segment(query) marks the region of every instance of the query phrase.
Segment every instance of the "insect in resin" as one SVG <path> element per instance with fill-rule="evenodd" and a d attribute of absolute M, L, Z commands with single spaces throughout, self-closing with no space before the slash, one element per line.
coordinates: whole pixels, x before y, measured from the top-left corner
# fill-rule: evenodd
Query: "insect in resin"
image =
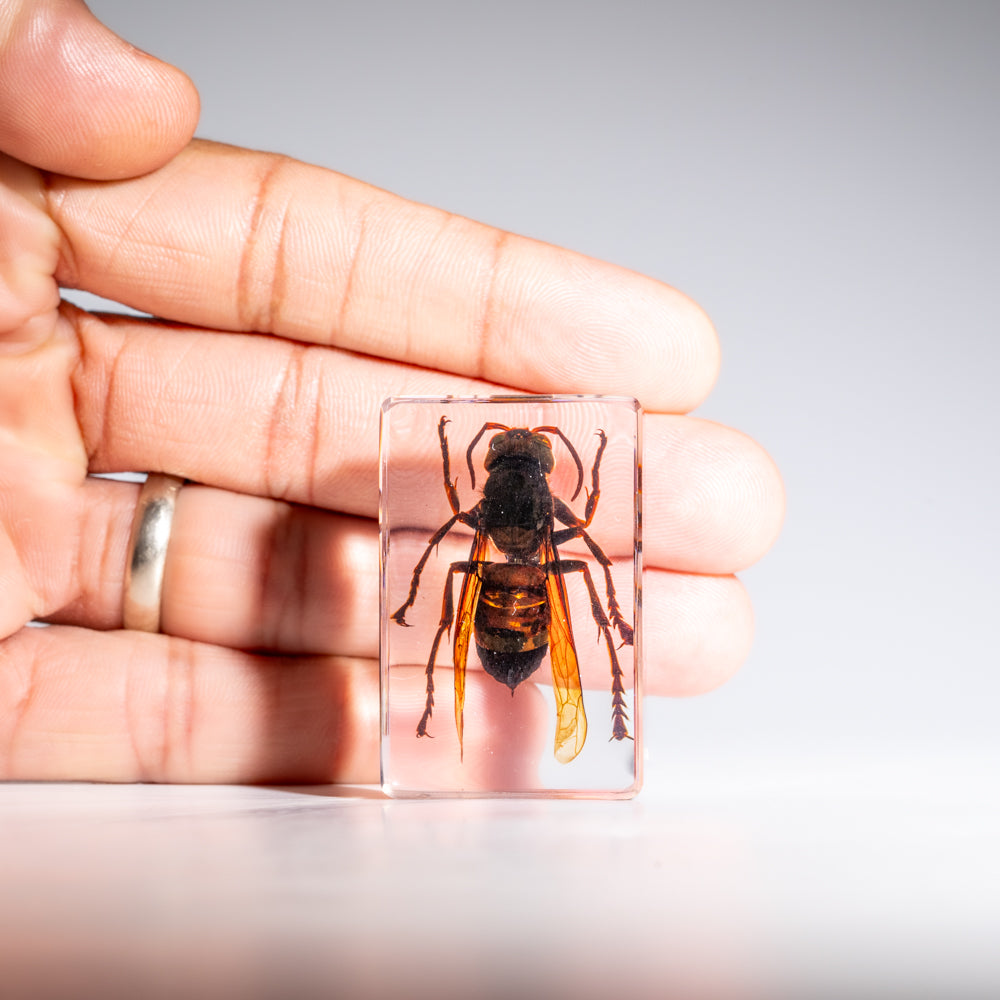
<path fill-rule="evenodd" d="M 433 535 L 414 569 L 408 597 L 391 619 L 406 626 L 405 615 L 416 600 L 420 577 L 430 555 L 456 524 L 467 525 L 474 533 L 468 560 L 451 563 L 444 587 L 442 614 L 426 667 L 426 705 L 415 733 L 425 737 L 434 706 L 434 663 L 443 636 L 454 623 L 453 576 L 463 576 L 453 646 L 455 717 L 461 751 L 463 745 L 465 677 L 470 641 L 473 637 L 483 669 L 512 691 L 535 671 L 549 651 L 557 714 L 554 757 L 567 764 L 583 749 L 587 728 L 578 661 L 567 598 L 567 576 L 580 573 L 589 593 L 592 615 L 606 643 L 612 676 L 612 739 L 630 738 L 623 680 L 612 631 L 616 628 L 624 644 L 633 644 L 633 628 L 623 619 L 610 573 L 611 561 L 587 532 L 599 500 L 599 467 L 608 439 L 601 429 L 583 519 L 577 517 L 564 501 L 552 494 L 547 478 L 556 464 L 548 433 L 561 439 L 578 468 L 574 501 L 583 485 L 584 470 L 576 449 L 558 427 L 514 428 L 488 421 L 473 438 L 466 453 L 472 488 L 476 488 L 472 452 L 487 430 L 500 431 L 490 439 L 484 465 L 487 475 L 479 503 L 463 512 L 455 483 L 451 478 L 445 416 L 438 423 L 445 489 L 453 515 Z M 605 612 L 586 561 L 560 558 L 559 545 L 581 538 L 604 571 L 609 611 Z M 491 548 L 500 551 L 504 561 L 491 559 Z"/>

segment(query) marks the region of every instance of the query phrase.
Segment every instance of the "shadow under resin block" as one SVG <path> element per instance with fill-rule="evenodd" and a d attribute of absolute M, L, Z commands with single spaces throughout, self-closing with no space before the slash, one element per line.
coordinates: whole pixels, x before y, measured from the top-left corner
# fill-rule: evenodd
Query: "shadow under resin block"
<path fill-rule="evenodd" d="M 641 413 L 635 399 L 596 396 L 507 396 L 464 398 L 396 397 L 383 403 L 381 434 L 381 766 L 384 791 L 395 796 L 472 796 L 631 797 L 641 785 L 640 655 L 641 507 Z"/>

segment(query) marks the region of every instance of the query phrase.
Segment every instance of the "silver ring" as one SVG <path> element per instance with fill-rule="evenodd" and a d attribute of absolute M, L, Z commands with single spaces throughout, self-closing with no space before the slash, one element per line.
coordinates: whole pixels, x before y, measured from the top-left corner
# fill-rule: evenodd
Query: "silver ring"
<path fill-rule="evenodd" d="M 166 474 L 150 473 L 141 489 L 131 531 L 123 601 L 123 628 L 155 633 L 160 630 L 161 603 L 163 577 L 177 494 L 185 481 L 181 478 Z"/>

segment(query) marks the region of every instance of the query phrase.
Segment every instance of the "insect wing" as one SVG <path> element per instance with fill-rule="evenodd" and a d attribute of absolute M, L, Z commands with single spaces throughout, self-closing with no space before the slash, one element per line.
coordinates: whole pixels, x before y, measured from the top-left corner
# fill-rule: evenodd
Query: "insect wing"
<path fill-rule="evenodd" d="M 565 579 L 558 569 L 558 556 L 550 539 L 545 545 L 546 588 L 550 611 L 549 644 L 557 715 L 554 754 L 559 763 L 570 763 L 583 748 L 587 732 L 587 722 L 583 703 L 582 686 L 572 629 Z"/>
<path fill-rule="evenodd" d="M 469 647 L 474 631 L 475 611 L 482 585 L 480 566 L 488 554 L 488 536 L 482 532 L 477 532 L 473 540 L 469 558 L 469 570 L 464 576 L 459 602 L 453 652 L 455 721 L 460 747 L 460 756 L 464 760 L 464 718 L 465 678 Z"/>

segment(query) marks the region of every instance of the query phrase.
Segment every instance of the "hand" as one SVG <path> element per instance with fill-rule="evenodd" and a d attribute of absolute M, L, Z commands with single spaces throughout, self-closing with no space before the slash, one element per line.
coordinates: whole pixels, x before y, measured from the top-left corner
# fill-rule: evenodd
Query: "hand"
<path fill-rule="evenodd" d="M 380 400 L 399 393 L 602 392 L 637 396 L 645 408 L 646 691 L 655 695 L 706 692 L 729 677 L 746 655 L 753 627 L 749 602 L 734 574 L 760 557 L 776 536 L 784 504 L 778 474 L 760 447 L 733 430 L 683 414 L 704 400 L 717 374 L 716 335 L 702 312 L 676 291 L 620 269 L 413 204 L 331 172 L 273 156 L 193 140 L 198 96 L 183 75 L 115 39 L 78 2 L 22 2 L 0 8 L 0 206 L 0 775 L 7 778 L 184 781 L 377 781 L 378 770 L 377 426 Z M 123 578 L 138 486 L 91 475 L 121 470 L 164 471 L 195 481 L 179 494 L 166 571 L 160 634 L 122 631 Z M 59 286 L 90 290 L 159 319 L 90 315 L 59 301 Z"/>

